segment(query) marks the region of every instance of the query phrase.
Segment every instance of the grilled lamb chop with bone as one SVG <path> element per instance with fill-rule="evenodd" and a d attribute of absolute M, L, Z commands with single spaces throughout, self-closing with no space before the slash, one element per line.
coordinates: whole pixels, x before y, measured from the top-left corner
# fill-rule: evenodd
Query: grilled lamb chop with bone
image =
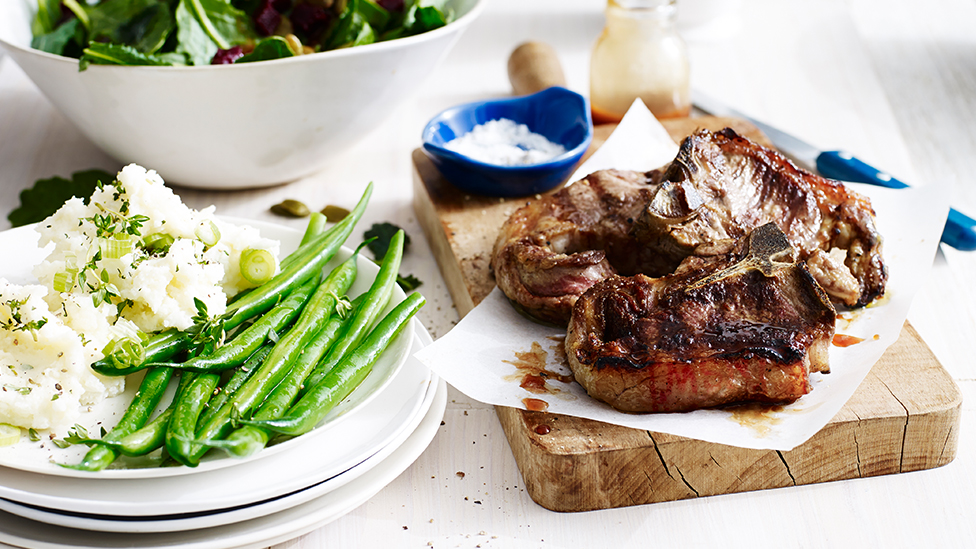
<path fill-rule="evenodd" d="M 868 200 L 840 183 L 801 170 L 780 153 L 764 148 L 726 128 L 717 132 L 699 131 L 683 140 L 677 157 L 666 169 L 661 183 L 639 218 L 633 234 L 640 243 L 656 250 L 675 266 L 701 244 L 729 238 L 740 238 L 763 223 L 774 222 L 785 232 L 803 260 L 808 261 L 816 278 L 832 298 L 849 306 L 864 306 L 883 294 L 888 274 L 881 255 L 882 239 L 874 224 L 874 212 Z"/>
<path fill-rule="evenodd" d="M 561 325 L 568 323 L 574 301 L 593 284 L 613 274 L 632 274 L 651 271 L 664 274 L 668 265 L 659 262 L 655 250 L 639 247 L 629 232 L 656 187 L 653 177 L 661 172 L 644 173 L 627 171 L 606 170 L 596 172 L 556 193 L 530 203 L 513 213 L 503 225 L 494 247 L 491 264 L 498 285 L 514 303 L 535 318 Z"/>
<path fill-rule="evenodd" d="M 498 285 L 513 302 L 534 317 L 558 324 L 568 323 L 574 301 L 593 284 L 613 274 L 661 276 L 671 272 L 701 244 L 729 238 L 739 238 L 765 223 L 774 222 L 785 232 L 812 273 L 835 301 L 860 307 L 883 295 L 887 274 L 881 254 L 881 238 L 874 225 L 871 202 L 840 184 L 801 170 L 784 157 L 726 129 L 715 133 L 701 131 L 685 139 L 675 160 L 664 168 L 645 173 L 614 170 L 596 172 L 554 194 L 529 203 L 515 212 L 503 226 L 494 247 L 491 264 Z"/>
<path fill-rule="evenodd" d="M 827 351 L 834 332 L 835 312 L 828 298 L 796 256 L 784 233 L 770 222 L 738 241 L 727 240 L 702 246 L 680 264 L 674 274 L 655 279 L 638 274 L 632 277 L 613 276 L 594 285 L 576 301 L 566 340 L 567 357 L 576 379 L 591 396 L 627 412 L 678 412 L 745 401 L 790 403 L 809 391 L 809 372 L 828 370 Z"/>

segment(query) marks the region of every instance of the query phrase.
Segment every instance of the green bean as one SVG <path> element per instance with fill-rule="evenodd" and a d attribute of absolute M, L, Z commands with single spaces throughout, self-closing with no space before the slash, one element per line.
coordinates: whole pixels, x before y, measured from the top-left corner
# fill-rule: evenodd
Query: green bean
<path fill-rule="evenodd" d="M 127 435 L 141 428 L 146 422 L 150 414 L 158 405 L 173 374 L 173 370 L 169 368 L 150 368 L 147 372 L 134 398 L 117 424 L 103 439 L 112 442 L 117 442 Z M 90 449 L 78 465 L 63 465 L 69 468 L 87 471 L 99 471 L 111 464 L 118 456 L 118 451 L 101 444 Z"/>
<path fill-rule="evenodd" d="M 99 445 L 105 446 L 125 456 L 134 457 L 142 456 L 163 446 L 167 425 L 172 414 L 172 409 L 168 408 L 141 428 L 123 437 L 117 442 L 112 442 L 101 439 L 82 439 L 80 443 Z"/>
<path fill-rule="evenodd" d="M 235 335 L 231 341 L 219 347 L 211 353 L 195 356 L 184 362 L 144 362 L 138 365 L 116 368 L 110 372 L 93 365 L 94 370 L 104 375 L 127 375 L 148 367 L 161 366 L 204 373 L 226 370 L 243 364 L 264 342 L 286 326 L 298 315 L 307 300 L 318 284 L 318 279 L 314 277 L 295 290 L 285 299 L 249 326 Z"/>
<path fill-rule="evenodd" d="M 142 456 L 162 446 L 165 440 L 165 434 L 173 409 L 183 393 L 193 380 L 196 374 L 185 373 L 181 375 L 179 383 L 170 405 L 160 414 L 141 428 L 127 435 L 119 440 L 117 449 L 123 455 L 131 457 Z"/>
<path fill-rule="evenodd" d="M 297 317 L 312 294 L 319 284 L 319 276 L 315 275 L 299 287 L 284 300 L 237 335 L 229 342 L 207 355 L 199 355 L 181 363 L 173 363 L 167 365 L 182 370 L 200 372 L 213 372 L 227 370 L 241 365 L 270 338 L 274 337 Z"/>
<path fill-rule="evenodd" d="M 300 393 L 304 393 L 307 388 L 316 385 L 342 358 L 346 354 L 356 347 L 372 326 L 382 310 L 386 308 L 395 286 L 403 251 L 405 236 L 403 230 L 398 230 L 392 238 L 377 274 L 361 305 L 356 309 L 354 319 L 329 352 L 325 359 L 316 366 L 306 380 L 305 387 Z"/>
<path fill-rule="evenodd" d="M 383 352 L 425 302 L 423 296 L 418 293 L 412 293 L 388 314 L 356 349 L 335 366 L 318 384 L 313 387 L 295 404 L 290 408 L 283 418 L 268 420 L 242 420 L 242 423 L 284 434 L 295 436 L 303 434 L 314 428 L 340 402 L 356 389 L 369 374 L 373 366 Z"/>
<path fill-rule="evenodd" d="M 188 458 L 193 450 L 193 443 L 187 440 L 193 438 L 199 417 L 206 404 L 212 396 L 220 377 L 219 374 L 211 373 L 197 375 L 178 399 L 165 433 L 165 446 L 170 457 L 185 465 L 195 466 L 198 462 L 194 462 Z"/>
<path fill-rule="evenodd" d="M 280 382 L 263 402 L 254 415 L 254 419 L 277 419 L 290 407 L 303 383 L 304 379 L 337 338 L 342 328 L 352 321 L 352 315 L 347 315 L 344 319 L 336 315 L 332 315 L 324 327 L 303 351 L 285 379 Z M 211 440 L 202 443 L 210 447 L 220 448 L 237 457 L 246 457 L 264 448 L 271 438 L 271 433 L 261 428 L 250 425 L 245 425 L 233 431 L 224 440 Z M 363 295 L 353 300 L 353 307 L 359 306 Z"/>
<path fill-rule="evenodd" d="M 326 224 L 328 220 L 327 217 L 320 212 L 312 212 L 300 245 L 304 245 L 314 239 L 318 235 L 325 231 Z"/>
<path fill-rule="evenodd" d="M 258 369 L 270 353 L 275 342 L 269 341 L 251 355 L 243 365 L 235 369 L 230 377 L 215 396 L 208 402 L 198 421 L 198 425 L 204 424 Z"/>
<path fill-rule="evenodd" d="M 104 445 L 126 456 L 133 457 L 142 456 L 162 446 L 164 439 L 167 424 L 172 413 L 172 409 L 182 392 L 193 378 L 195 374 L 189 373 L 181 376 L 180 381 L 172 402 L 162 413 L 142 427 L 114 442 L 102 439 L 86 439 L 78 440 L 77 443 L 93 445 Z"/>
<path fill-rule="evenodd" d="M 349 216 L 318 237 L 299 247 L 297 252 L 310 258 L 308 261 L 298 262 L 283 270 L 270 281 L 232 304 L 230 317 L 226 321 L 227 329 L 232 328 L 247 319 L 265 311 L 284 293 L 322 270 L 325 265 L 334 255 L 349 235 L 363 213 L 372 191 L 372 184 L 370 182 L 360 201 Z"/>
<path fill-rule="evenodd" d="M 174 357 L 186 349 L 191 336 L 186 333 L 170 329 L 154 335 L 141 344 L 142 352 L 137 362 L 144 363 L 165 361 Z M 133 361 L 128 351 L 128 346 L 120 346 L 119 352 L 108 352 L 104 358 L 97 361 L 92 365 L 92 369 L 104 375 L 127 375 L 137 370 L 129 370 Z"/>
<path fill-rule="evenodd" d="M 250 379 L 201 427 L 196 438 L 202 441 L 224 438 L 232 427 L 231 421 L 235 417 L 250 414 L 288 373 L 289 368 L 307 345 L 325 325 L 328 319 L 328 313 L 335 308 L 336 296 L 347 291 L 355 277 L 355 269 L 335 268 L 319 287 L 311 298 L 295 324 L 278 342 L 257 373 Z M 197 464 L 208 448 L 203 444 L 197 444 L 194 451 L 188 456 L 187 464 Z M 347 263 L 354 264 L 357 258 L 353 257 Z"/>

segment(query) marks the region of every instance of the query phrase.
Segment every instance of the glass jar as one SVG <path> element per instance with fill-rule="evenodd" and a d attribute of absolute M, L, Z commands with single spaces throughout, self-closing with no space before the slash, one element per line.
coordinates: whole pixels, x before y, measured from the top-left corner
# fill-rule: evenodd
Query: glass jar
<path fill-rule="evenodd" d="M 675 24 L 676 0 L 608 0 L 606 11 L 606 25 L 592 52 L 590 78 L 590 98 L 594 124 L 619 122 L 634 100 L 639 97 L 657 118 L 687 117 L 691 109 L 687 47 L 677 32 Z"/>

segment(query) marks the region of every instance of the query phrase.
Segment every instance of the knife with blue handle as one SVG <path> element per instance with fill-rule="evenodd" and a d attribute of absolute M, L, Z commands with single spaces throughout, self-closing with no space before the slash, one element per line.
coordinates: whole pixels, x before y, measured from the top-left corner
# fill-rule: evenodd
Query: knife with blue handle
<path fill-rule="evenodd" d="M 890 188 L 904 188 L 908 185 L 888 174 L 879 170 L 843 151 L 822 151 L 796 137 L 746 115 L 696 90 L 692 92 L 692 101 L 695 107 L 711 115 L 739 118 L 747 120 L 760 129 L 779 150 L 806 169 L 814 169 L 825 178 L 870 184 Z M 950 246 L 963 251 L 976 251 L 976 221 L 954 209 L 950 209 L 941 241 Z"/>

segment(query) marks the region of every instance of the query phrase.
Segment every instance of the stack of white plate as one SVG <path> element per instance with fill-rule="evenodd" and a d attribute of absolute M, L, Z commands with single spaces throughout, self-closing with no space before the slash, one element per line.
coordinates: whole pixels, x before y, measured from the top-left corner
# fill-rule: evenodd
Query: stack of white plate
<path fill-rule="evenodd" d="M 222 547 L 261 547 L 291 539 L 322 526 L 364 503 L 416 460 L 437 433 L 446 405 L 446 385 L 411 355 L 432 341 L 423 326 L 416 320 L 411 323 L 413 333 L 401 336 L 410 345 L 404 361 L 386 385 L 363 398 L 360 405 L 307 435 L 289 440 L 244 460 L 217 455 L 195 468 L 179 467 L 112 469 L 95 474 L 72 471 L 49 463 L 26 462 L 11 451 L 0 456 L 0 542 L 20 547 Z"/>

